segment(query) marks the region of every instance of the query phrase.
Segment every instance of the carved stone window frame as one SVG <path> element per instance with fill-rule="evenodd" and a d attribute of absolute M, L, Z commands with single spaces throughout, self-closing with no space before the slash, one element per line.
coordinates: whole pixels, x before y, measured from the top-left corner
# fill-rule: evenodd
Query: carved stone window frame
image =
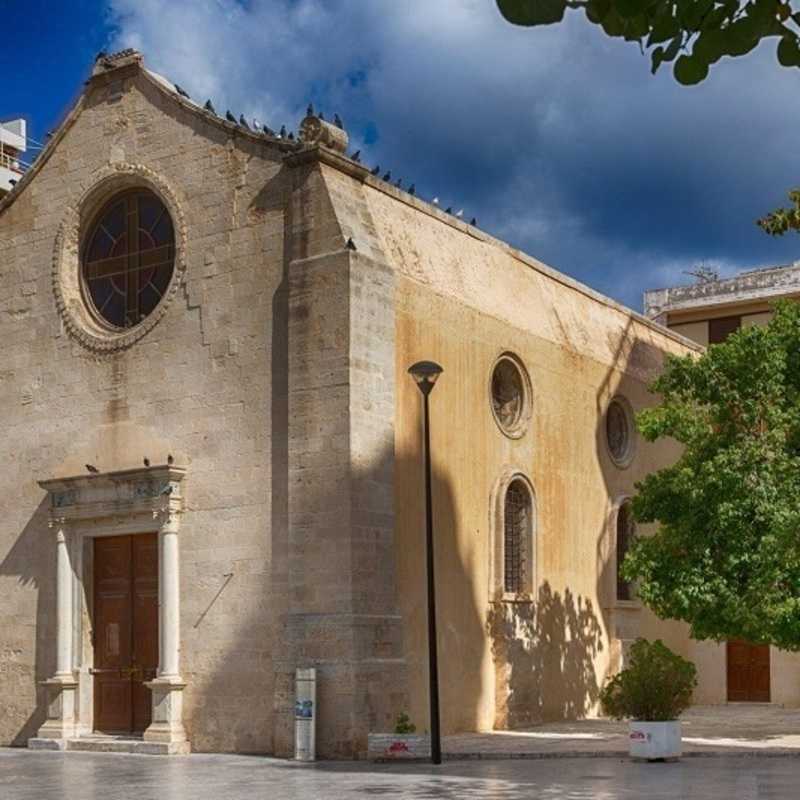
<path fill-rule="evenodd" d="M 490 527 L 490 579 L 489 594 L 490 602 L 533 603 L 539 582 L 538 569 L 538 519 L 536 494 L 532 482 L 521 469 L 510 468 L 503 471 L 492 492 L 489 523 Z M 523 567 L 523 588 L 520 593 L 505 592 L 505 502 L 509 487 L 516 482 L 522 483 L 528 493 L 530 504 L 530 522 L 525 538 L 524 551 L 527 555 L 527 560 Z"/>
<path fill-rule="evenodd" d="M 148 333 L 162 319 L 185 277 L 187 232 L 185 218 L 175 192 L 163 177 L 149 168 L 138 164 L 116 163 L 107 166 L 93 174 L 76 201 L 68 206 L 61 223 L 55 240 L 52 269 L 52 282 L 56 305 L 68 333 L 89 350 L 100 354 L 113 352 L 128 348 Z M 84 296 L 80 258 L 80 245 L 88 226 L 103 206 L 117 194 L 132 189 L 146 189 L 154 193 L 164 204 L 172 220 L 175 239 L 174 265 L 171 280 L 160 302 L 150 314 L 138 324 L 125 330 L 116 329 L 100 319 Z"/>
<path fill-rule="evenodd" d="M 635 458 L 638 442 L 638 434 L 635 421 L 635 414 L 632 404 L 623 394 L 616 394 L 609 401 L 602 419 L 603 433 L 603 438 L 609 457 L 614 465 L 621 469 L 629 467 Z M 618 455 L 613 452 L 608 434 L 608 422 L 610 409 L 615 405 L 622 409 L 627 424 L 628 432 L 628 438 L 624 453 Z"/>
<path fill-rule="evenodd" d="M 521 358 L 511 351 L 503 351 L 495 359 L 489 372 L 488 381 L 488 398 L 493 417 L 500 431 L 509 438 L 514 439 L 522 438 L 527 432 L 532 414 L 533 397 L 532 382 Z M 504 362 L 511 365 L 519 375 L 522 391 L 521 408 L 515 420 L 509 425 L 499 417 L 495 407 L 494 396 L 494 377 L 497 370 Z"/>

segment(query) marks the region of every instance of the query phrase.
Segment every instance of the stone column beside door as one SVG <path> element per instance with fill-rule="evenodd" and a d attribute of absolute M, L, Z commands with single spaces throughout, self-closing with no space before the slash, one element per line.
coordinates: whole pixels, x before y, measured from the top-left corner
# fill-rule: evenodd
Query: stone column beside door
<path fill-rule="evenodd" d="M 189 753 L 189 745 L 182 721 L 182 707 L 183 691 L 186 685 L 180 675 L 180 587 L 179 564 L 179 515 L 175 511 L 154 512 L 155 517 L 162 519 L 158 534 L 159 552 L 159 664 L 157 678 L 144 684 L 152 691 L 152 720 L 143 737 L 146 742 L 167 744 L 170 753 Z"/>
<path fill-rule="evenodd" d="M 43 682 L 47 693 L 47 719 L 38 731 L 38 738 L 64 740 L 76 734 L 76 696 L 78 684 L 75 676 L 73 660 L 73 603 L 74 575 L 70 552 L 66 521 L 65 517 L 50 517 L 49 528 L 55 531 L 56 555 L 56 646 L 57 658 L 55 675 Z"/>

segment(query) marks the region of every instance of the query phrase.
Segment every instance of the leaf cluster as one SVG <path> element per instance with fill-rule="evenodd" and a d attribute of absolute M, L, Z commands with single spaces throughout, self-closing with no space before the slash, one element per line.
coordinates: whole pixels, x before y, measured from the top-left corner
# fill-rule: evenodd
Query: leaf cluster
<path fill-rule="evenodd" d="M 788 650 L 800 650 L 800 393 L 800 304 L 783 300 L 768 327 L 745 327 L 700 356 L 672 357 L 652 388 L 663 397 L 660 406 L 641 412 L 637 421 L 643 436 L 650 441 L 669 436 L 684 446 L 677 462 L 648 476 L 638 484 L 632 510 L 639 521 L 659 523 L 656 535 L 636 539 L 621 569 L 626 580 L 636 580 L 639 597 L 661 617 L 688 621 L 694 638 L 723 640 L 733 638 L 773 644 Z"/>
<path fill-rule="evenodd" d="M 673 721 L 690 706 L 693 691 L 697 683 L 695 665 L 668 649 L 660 639 L 652 642 L 638 638 L 630 648 L 630 665 L 610 679 L 601 692 L 600 699 L 603 712 L 614 719 L 630 719 L 638 721 Z"/>
<path fill-rule="evenodd" d="M 780 64 L 787 67 L 800 67 L 800 46 L 797 29 L 800 24 L 800 13 L 793 11 L 791 0 L 497 0 L 500 11 L 509 22 L 523 26 L 536 26 L 561 22 L 567 9 L 583 9 L 589 21 L 601 27 L 608 36 L 638 43 L 643 52 L 649 52 L 653 74 L 666 62 L 674 62 L 673 70 L 676 80 L 685 85 L 697 84 L 707 77 L 710 66 L 725 56 L 742 56 L 754 49 L 763 38 L 777 38 L 777 57 Z"/>
<path fill-rule="evenodd" d="M 795 189 L 789 192 L 789 198 L 792 203 L 791 207 L 787 207 L 776 209 L 757 221 L 758 226 L 767 233 L 774 236 L 780 236 L 792 230 L 796 231 L 800 230 L 800 190 Z"/>
<path fill-rule="evenodd" d="M 411 721 L 409 716 L 404 712 L 399 714 L 396 720 L 395 725 L 394 733 L 398 735 L 407 734 L 412 734 L 416 732 L 416 726 Z"/>

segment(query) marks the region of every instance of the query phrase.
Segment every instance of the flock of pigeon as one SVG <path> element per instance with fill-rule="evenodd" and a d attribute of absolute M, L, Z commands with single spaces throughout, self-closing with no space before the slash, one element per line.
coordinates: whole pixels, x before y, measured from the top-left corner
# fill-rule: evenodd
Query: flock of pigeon
<path fill-rule="evenodd" d="M 251 126 L 243 114 L 237 119 L 231 111 L 227 110 L 224 119 L 248 131 L 260 133 L 267 136 L 292 142 L 296 142 L 295 134 L 282 125 L 278 132 L 254 119 Z M 397 178 L 393 183 L 394 187 L 416 197 L 416 186 L 413 182 L 405 189 L 402 178 Z M 381 177 L 381 169 L 378 164 L 370 172 L 372 176 L 378 177 L 386 183 L 392 183 L 392 173 L 388 169 Z M 307 117 L 316 117 L 321 120 L 326 121 L 322 111 L 315 114 L 313 104 L 309 103 L 307 110 Z M 444 212 L 452 215 L 461 220 L 464 215 L 464 209 L 454 212 L 452 207 L 447 207 Z M 187 99 L 191 100 L 189 93 L 178 84 L 172 83 L 178 94 Z M 211 100 L 208 98 L 203 108 L 216 116 L 220 116 L 216 111 Z M 333 125 L 340 129 L 345 129 L 340 116 L 337 112 L 333 118 Z M 361 164 L 361 150 L 357 150 L 348 157 L 355 163 Z M 430 202 L 435 206 L 439 207 L 439 197 L 434 197 Z M 469 223 L 472 227 L 477 225 L 477 219 L 473 216 Z M 97 61 L 106 58 L 106 54 L 102 52 L 97 55 Z"/>

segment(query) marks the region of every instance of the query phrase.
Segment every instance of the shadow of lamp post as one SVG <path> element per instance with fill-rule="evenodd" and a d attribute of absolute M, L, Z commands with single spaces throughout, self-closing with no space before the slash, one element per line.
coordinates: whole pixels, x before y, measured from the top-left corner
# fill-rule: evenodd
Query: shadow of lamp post
<path fill-rule="evenodd" d="M 433 541 L 432 503 L 430 439 L 429 396 L 438 378 L 443 371 L 442 367 L 432 361 L 420 361 L 411 366 L 408 371 L 414 379 L 423 396 L 424 414 L 424 442 L 426 513 L 426 551 L 427 573 L 428 627 L 429 672 L 430 727 L 431 741 L 431 759 L 433 764 L 442 764 L 439 707 L 438 668 Z"/>

